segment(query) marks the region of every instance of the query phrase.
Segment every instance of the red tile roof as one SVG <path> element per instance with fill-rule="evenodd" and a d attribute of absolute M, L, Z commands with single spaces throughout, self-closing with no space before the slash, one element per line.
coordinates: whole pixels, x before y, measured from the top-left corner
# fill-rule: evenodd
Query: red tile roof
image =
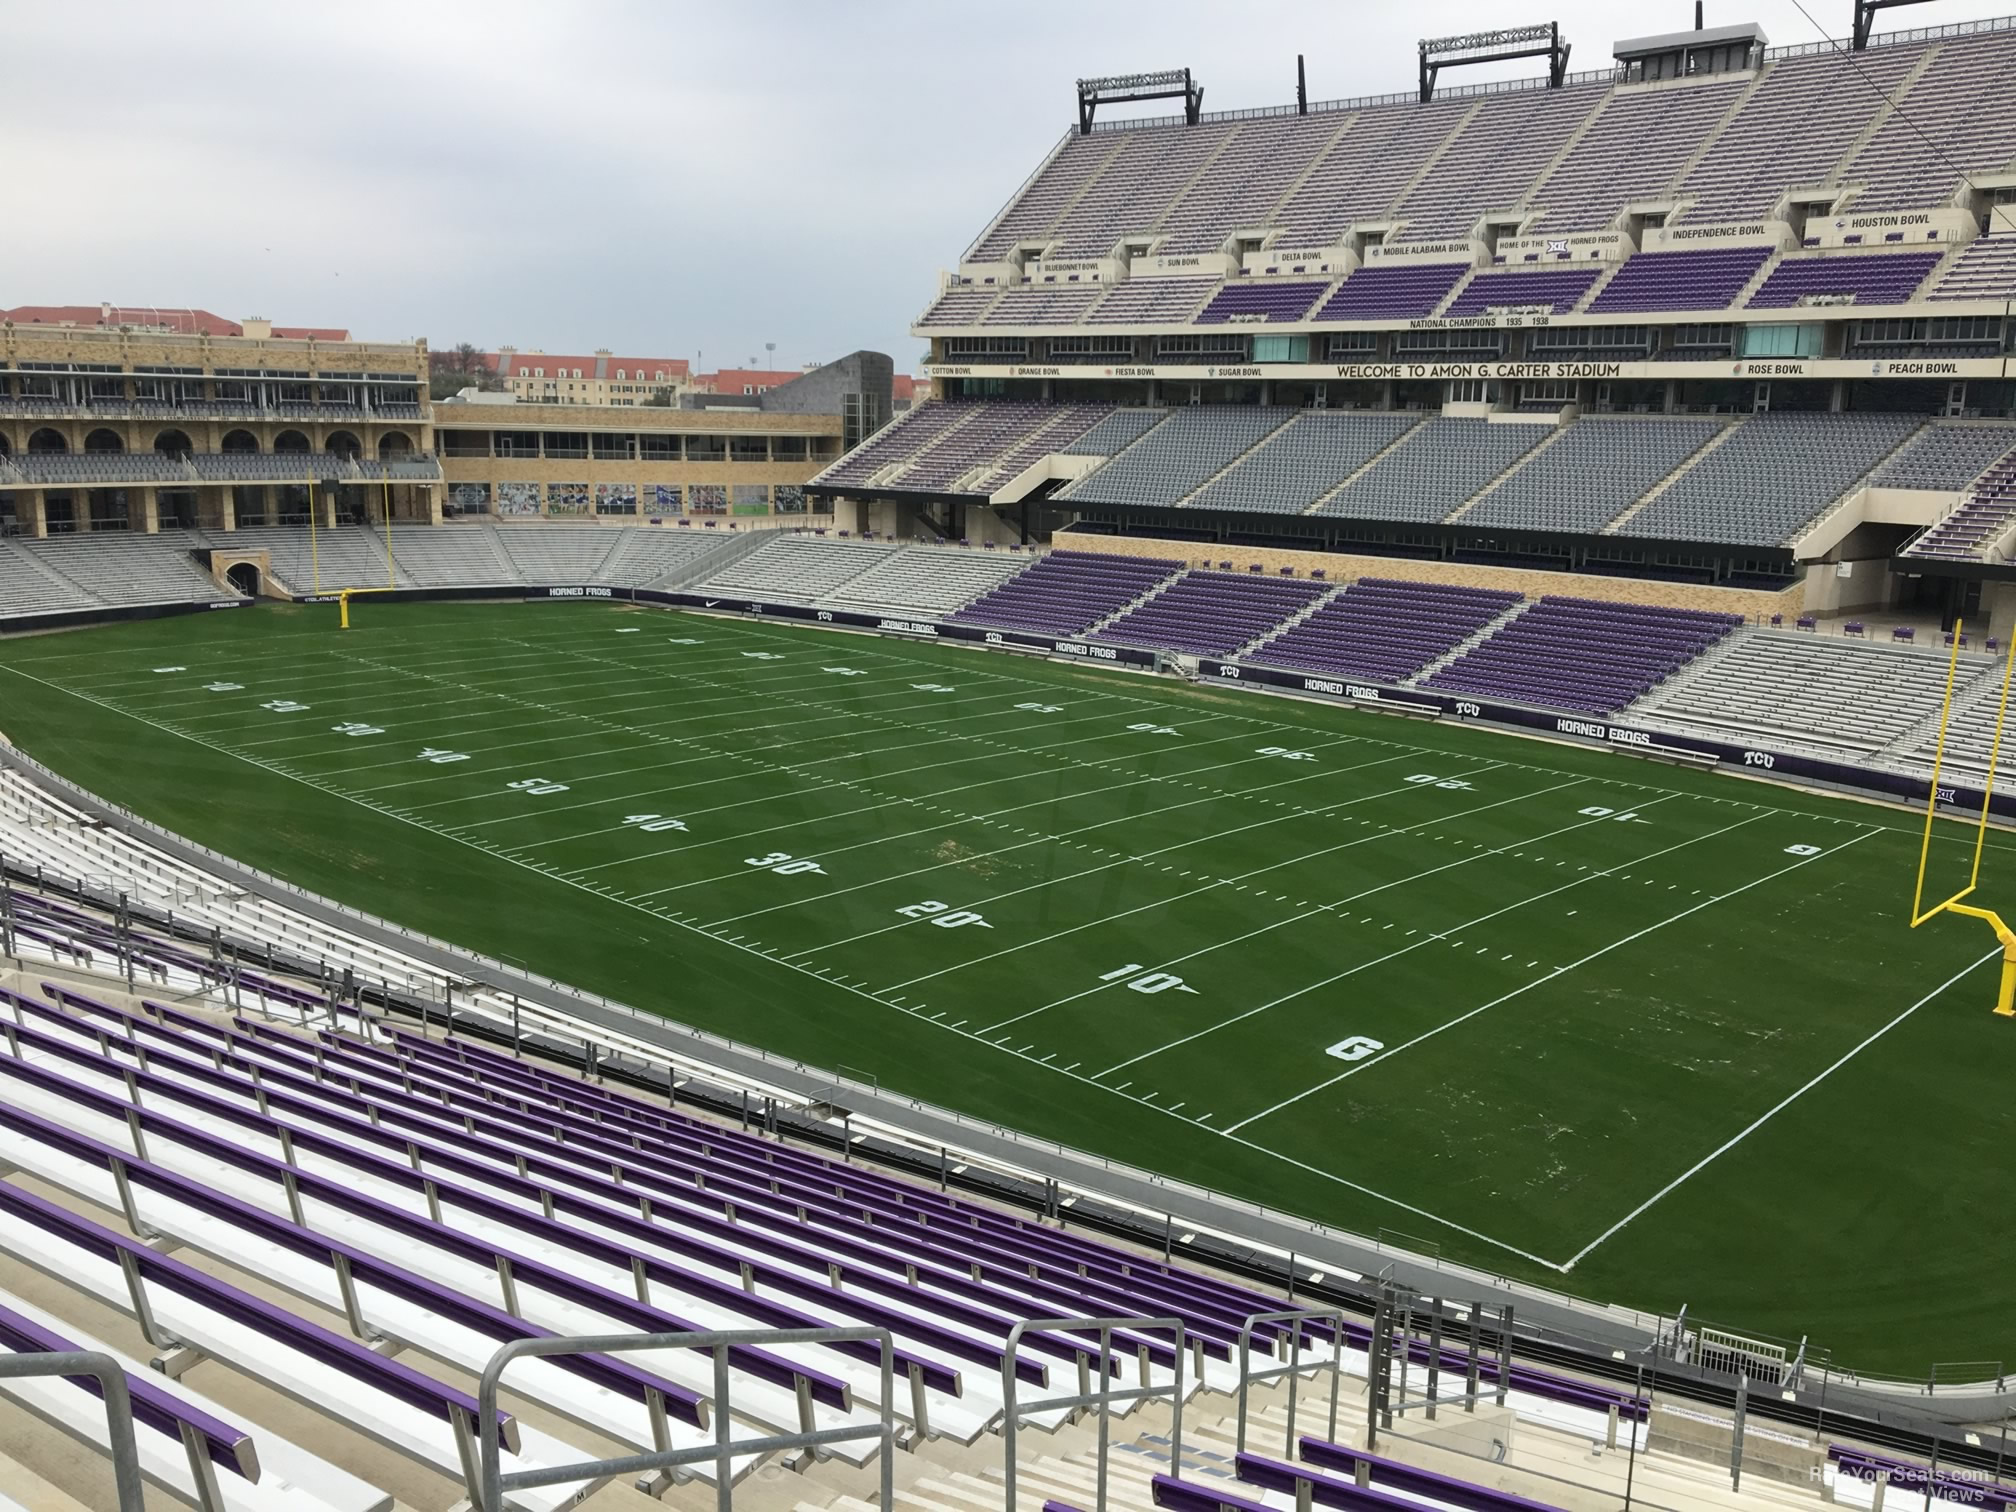
<path fill-rule="evenodd" d="M 746 387 L 757 389 L 776 388 L 805 375 L 802 370 L 767 371 L 763 370 L 725 369 L 715 373 L 697 375 L 695 386 L 709 392 L 720 394 L 741 394 Z"/>
<path fill-rule="evenodd" d="M 0 321 L 11 321 L 17 324 L 66 325 L 84 328 L 117 328 L 123 326 L 163 327 L 185 334 L 241 336 L 245 333 L 242 324 L 201 309 L 93 305 L 67 306 L 31 306 L 0 310 Z M 283 339 L 337 341 L 350 340 L 349 332 L 342 328 L 273 326 L 273 336 Z"/>

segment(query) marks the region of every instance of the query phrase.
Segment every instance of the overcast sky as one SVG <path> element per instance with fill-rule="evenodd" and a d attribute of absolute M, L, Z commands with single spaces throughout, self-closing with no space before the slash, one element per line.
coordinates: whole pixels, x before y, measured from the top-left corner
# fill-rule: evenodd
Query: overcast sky
<path fill-rule="evenodd" d="M 1617 36 L 1691 27 L 1693 1 L 1338 0 L 1255 9 L 1178 0 L 1104 6 L 1036 0 L 998 8 L 866 0 L 747 0 L 725 5 L 613 0 L 350 0 L 346 3 L 29 4 L 11 4 L 0 114 L 9 189 L 0 219 L 0 303 L 199 305 L 229 317 L 348 327 L 359 336 L 692 358 L 707 368 L 747 364 L 794 366 L 868 346 L 912 364 L 922 349 L 907 329 L 953 261 L 1072 122 L 1076 77 L 1189 65 L 1205 85 L 1207 111 L 1292 101 L 1295 53 L 1306 53 L 1312 100 L 1410 89 L 1417 38 L 1557 18 L 1574 46 L 1571 68 L 1602 67 Z M 1818 38 L 1800 3 L 1837 36 L 1848 31 L 1851 0 L 1707 0 L 1709 25 L 1756 19 L 1776 46 Z M 2016 12 L 2016 0 L 1942 0 L 1888 13 L 1883 30 Z"/>

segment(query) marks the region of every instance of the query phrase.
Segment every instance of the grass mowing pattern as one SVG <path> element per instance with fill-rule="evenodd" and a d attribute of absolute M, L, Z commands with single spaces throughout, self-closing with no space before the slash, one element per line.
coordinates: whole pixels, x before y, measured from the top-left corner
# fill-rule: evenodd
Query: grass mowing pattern
<path fill-rule="evenodd" d="M 818 1064 L 856 1067 L 898 1091 L 1362 1232 L 1398 1231 L 1472 1264 L 1595 1297 L 1812 1339 L 1862 1368 L 1906 1370 L 1983 1353 L 1974 1305 L 1998 1288 L 2016 1217 L 1991 1195 L 2015 1126 L 2005 1074 L 2016 1040 L 1991 1014 L 1985 931 L 1903 925 L 1915 840 L 1908 814 L 1568 747 L 930 645 L 604 605 L 371 605 L 339 636 L 333 607 L 275 607 L 25 639 L 0 646 L 0 731 L 70 777 L 188 835 L 345 902 L 591 989 Z"/>

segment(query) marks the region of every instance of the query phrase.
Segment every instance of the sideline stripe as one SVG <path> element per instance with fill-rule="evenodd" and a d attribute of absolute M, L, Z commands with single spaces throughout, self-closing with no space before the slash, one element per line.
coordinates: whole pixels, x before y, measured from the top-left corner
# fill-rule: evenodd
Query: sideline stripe
<path fill-rule="evenodd" d="M 1785 867 L 1722 894 L 1718 894 L 1654 924 L 1637 931 L 1442 1024 L 1264 1110 L 1228 1127 L 1227 1132 L 1232 1132 L 1381 1063 L 1417 1045 L 1620 948 L 1716 904 L 1847 849 L 1881 831 L 1881 827 L 1871 827 L 1849 841 Z M 1596 873 L 1582 882 L 1608 873 Z"/>
<path fill-rule="evenodd" d="M 1566 1272 L 1682 1185 L 1739 1144 L 1863 1052 L 1982 965 L 2003 955 L 1999 946 L 1972 962 L 1892 1019 L 1722 1145 L 1684 1171 L 1603 1232 L 1557 1269 Z"/>

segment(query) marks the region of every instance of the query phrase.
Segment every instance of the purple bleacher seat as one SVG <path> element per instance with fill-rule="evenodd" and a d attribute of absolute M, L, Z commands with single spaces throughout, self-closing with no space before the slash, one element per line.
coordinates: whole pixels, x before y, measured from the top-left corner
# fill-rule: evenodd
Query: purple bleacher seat
<path fill-rule="evenodd" d="M 1589 266 L 1510 272 L 1483 271 L 1476 274 L 1456 295 L 1445 312 L 1449 318 L 1483 314 L 1497 307 L 1538 307 L 1558 314 L 1573 309 L 1594 283 L 1601 269 Z"/>
<path fill-rule="evenodd" d="M 1892 634 L 1893 641 L 1909 642 L 1915 640 L 1915 632 L 1911 627 L 1899 626 L 1893 627 Z"/>
<path fill-rule="evenodd" d="M 1256 564 L 1244 575 L 1193 571 L 1143 605 L 1120 617 L 1093 637 L 1098 640 L 1203 655 L 1226 655 L 1273 631 L 1321 597 L 1326 590 L 1320 585 L 1264 575 L 1264 569 Z"/>
<path fill-rule="evenodd" d="M 951 618 L 955 621 L 1062 636 L 1078 635 L 1116 612 L 1183 568 L 1181 562 L 1085 552 L 1053 551 L 1035 565 L 979 598 Z"/>
<path fill-rule="evenodd" d="M 1672 310 L 1710 310 L 1727 308 L 1762 266 L 1772 249 L 1765 246 L 1691 251 L 1642 253 L 1628 259 L 1599 291 L 1589 307 L 1591 313 L 1627 313 Z"/>
<path fill-rule="evenodd" d="M 1151 1481 L 1151 1492 L 1155 1505 L 1176 1512 L 1272 1512 L 1272 1507 L 1260 1500 L 1234 1494 L 1224 1481 L 1215 1480 L 1208 1484 L 1189 1482 L 1162 1474 L 1155 1474 Z"/>
<path fill-rule="evenodd" d="M 243 1477 L 256 1480 L 260 1474 L 255 1442 L 246 1432 L 180 1400 L 174 1394 L 143 1377 L 127 1372 L 125 1378 L 134 1421 L 181 1440 L 185 1429 L 201 1443 L 211 1462 Z M 79 1353 L 78 1344 L 14 1310 L 0 1306 L 0 1351 L 18 1354 Z M 96 1397 L 101 1392 L 95 1380 L 78 1378 L 78 1387 Z M 9 1195 L 16 1189 L 3 1183 Z M 44 1205 L 60 1213 L 54 1204 Z"/>
<path fill-rule="evenodd" d="M 1781 261 L 1747 303 L 1746 309 L 1788 308 L 1813 298 L 1851 296 L 1856 304 L 1885 305 L 1906 303 L 1943 255 L 1933 252 L 1890 256 L 1851 256 L 1807 258 Z"/>
<path fill-rule="evenodd" d="M 1390 683 L 1402 681 L 1449 651 L 1520 601 L 1518 593 L 1368 578 L 1357 581 L 1304 620 L 1255 648 L 1250 654 L 1255 661 L 1301 671 L 1346 675 Z"/>
<path fill-rule="evenodd" d="M 1425 681 L 1424 686 L 1447 692 L 1497 698 L 1516 703 L 1594 713 L 1610 713 L 1643 696 L 1743 623 L 1740 616 L 1551 596 L 1533 605 Z"/>
<path fill-rule="evenodd" d="M 1375 265 L 1360 268 L 1345 279 L 1313 318 L 1318 321 L 1423 319 L 1433 313 L 1472 265 L 1464 262 L 1419 264 Z"/>
<path fill-rule="evenodd" d="M 1302 319 L 1328 286 L 1328 282 L 1277 282 L 1270 279 L 1226 285 L 1194 318 L 1193 324 L 1293 322 Z"/>
<path fill-rule="evenodd" d="M 366 1344 L 301 1318 L 125 1234 L 82 1217 L 51 1201 L 0 1183 L 0 1209 L 86 1252 L 131 1266 L 145 1282 L 249 1325 L 263 1336 L 315 1358 L 426 1417 L 452 1423 L 458 1414 L 478 1421 L 480 1405 L 473 1395 L 433 1380 L 412 1365 L 374 1352 Z M 211 1437 L 213 1459 L 230 1464 L 249 1447 Z M 519 1438 L 511 1414 L 500 1409 L 495 1420 L 507 1446 L 515 1447 Z M 0 1308 L 0 1328 L 4 1328 L 5 1310 Z"/>

